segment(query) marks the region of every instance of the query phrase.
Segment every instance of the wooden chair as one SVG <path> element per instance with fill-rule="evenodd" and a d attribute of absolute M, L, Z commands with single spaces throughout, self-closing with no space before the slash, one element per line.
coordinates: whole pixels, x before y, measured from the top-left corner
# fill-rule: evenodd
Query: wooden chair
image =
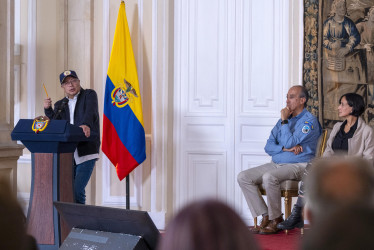
<path fill-rule="evenodd" d="M 281 197 L 284 197 L 285 217 L 286 219 L 291 213 L 292 198 L 298 196 L 299 181 L 297 180 L 286 180 L 280 183 L 281 193 Z M 316 157 L 321 157 L 325 149 L 327 140 L 327 136 L 329 131 L 327 129 L 323 129 L 322 133 L 319 139 L 317 146 L 318 149 L 316 153 Z M 262 184 L 259 185 L 259 190 L 261 194 L 262 195 L 266 195 L 266 192 Z M 255 217 L 254 220 L 254 226 L 256 229 L 257 225 L 257 217 Z M 303 228 L 301 231 L 302 235 L 303 233 Z M 288 230 L 286 230 L 286 235 L 288 232 Z"/>
<path fill-rule="evenodd" d="M 330 129 L 323 129 L 317 145 L 318 151 L 317 149 L 316 156 L 317 158 L 322 157 L 323 154 L 325 150 L 328 137 L 331 131 Z"/>
<path fill-rule="evenodd" d="M 298 195 L 298 185 L 299 181 L 295 180 L 287 180 L 280 183 L 281 193 L 281 197 L 284 197 L 285 217 L 286 218 L 290 215 L 291 211 L 292 197 L 297 197 Z M 266 195 L 266 192 L 262 184 L 260 185 L 259 186 L 259 192 L 260 190 L 261 195 Z M 254 220 L 254 227 L 257 227 L 257 217 L 255 217 Z"/>

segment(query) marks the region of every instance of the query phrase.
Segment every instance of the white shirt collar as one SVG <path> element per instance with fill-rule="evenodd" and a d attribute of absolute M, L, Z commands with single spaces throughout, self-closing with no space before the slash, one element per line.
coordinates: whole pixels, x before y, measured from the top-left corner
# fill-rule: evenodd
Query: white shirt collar
<path fill-rule="evenodd" d="M 69 101 L 72 100 L 76 101 L 80 93 L 80 90 L 73 98 L 69 98 L 67 95 L 66 97 Z"/>

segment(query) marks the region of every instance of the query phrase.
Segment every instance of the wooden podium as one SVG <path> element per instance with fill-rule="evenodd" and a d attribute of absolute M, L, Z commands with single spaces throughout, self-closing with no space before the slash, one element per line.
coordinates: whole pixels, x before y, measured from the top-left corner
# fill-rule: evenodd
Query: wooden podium
<path fill-rule="evenodd" d="M 63 221 L 59 219 L 58 213 L 53 204 L 53 201 L 74 202 L 73 181 L 73 154 L 79 141 L 96 140 L 95 136 L 85 137 L 82 128 L 70 124 L 64 120 L 51 120 L 45 129 L 36 133 L 32 130 L 33 120 L 29 119 L 21 119 L 17 124 L 11 134 L 12 140 L 20 140 L 32 154 L 32 178 L 30 199 L 27 217 L 27 229 L 28 233 L 34 236 L 38 244 L 40 249 L 58 249 L 69 233 L 69 229 Z"/>

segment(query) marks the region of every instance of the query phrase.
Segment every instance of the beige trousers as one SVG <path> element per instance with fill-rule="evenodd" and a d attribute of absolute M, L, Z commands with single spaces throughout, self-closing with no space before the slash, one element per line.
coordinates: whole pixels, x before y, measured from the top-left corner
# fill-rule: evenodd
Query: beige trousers
<path fill-rule="evenodd" d="M 286 180 L 301 180 L 302 174 L 307 164 L 308 163 L 297 163 L 277 164 L 272 162 L 256 167 L 245 170 L 239 173 L 237 179 L 253 217 L 256 217 L 268 213 L 270 221 L 282 215 L 281 208 L 281 196 L 280 183 Z M 263 184 L 266 191 L 267 206 L 258 188 L 258 184 Z"/>

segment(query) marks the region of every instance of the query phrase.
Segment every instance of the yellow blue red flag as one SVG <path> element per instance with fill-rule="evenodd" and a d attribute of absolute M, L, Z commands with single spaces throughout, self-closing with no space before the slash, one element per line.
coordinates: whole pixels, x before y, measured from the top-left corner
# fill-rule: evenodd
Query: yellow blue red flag
<path fill-rule="evenodd" d="M 146 156 L 145 149 L 145 136 L 142 111 L 142 106 L 136 67 L 128 25 L 126 16 L 125 3 L 121 2 L 116 26 L 107 75 L 104 103 L 103 128 L 102 150 L 116 168 L 117 175 L 120 180 L 124 178 L 134 169 L 145 160 Z"/>

